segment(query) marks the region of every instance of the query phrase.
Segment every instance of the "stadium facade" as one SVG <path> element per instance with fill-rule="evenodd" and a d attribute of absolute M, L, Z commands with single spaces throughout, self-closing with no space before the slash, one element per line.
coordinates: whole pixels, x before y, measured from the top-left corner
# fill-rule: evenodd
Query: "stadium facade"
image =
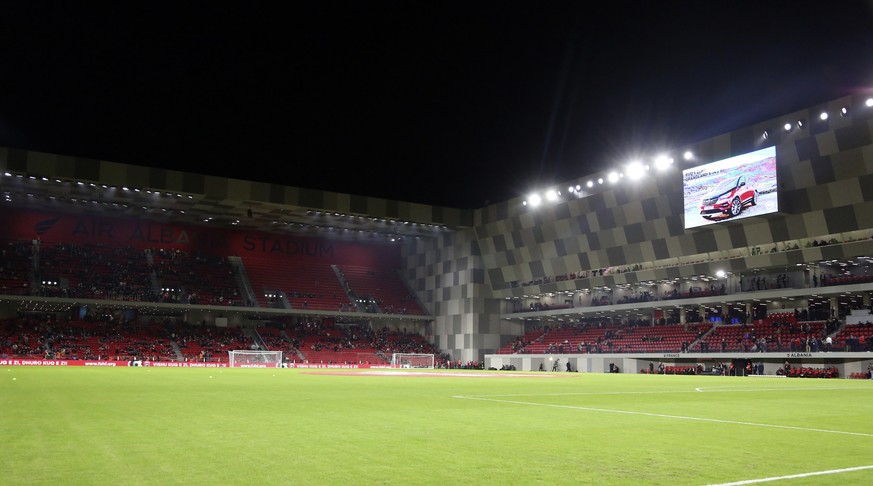
<path fill-rule="evenodd" d="M 600 319 L 632 319 L 650 323 L 673 318 L 684 324 L 690 316 L 730 315 L 793 311 L 819 304 L 846 318 L 869 306 L 873 281 L 865 281 L 873 251 L 873 112 L 866 93 L 827 102 L 680 148 L 669 154 L 673 162 L 660 171 L 647 161 L 639 178 L 623 167 L 615 173 L 591 174 L 554 186 L 562 194 L 535 207 L 521 196 L 472 211 L 212 176 L 12 148 L 0 148 L 4 213 L 27 211 L 88 214 L 168 224 L 197 225 L 341 241 L 375 239 L 398 248 L 400 272 L 430 316 L 387 315 L 369 316 L 375 323 L 416 329 L 454 359 L 534 370 L 547 356 L 500 353 L 500 349 L 532 330 Z M 758 192 L 738 197 L 739 207 L 710 193 L 722 175 L 732 177 L 749 166 L 759 172 L 741 185 Z M 571 356 L 579 370 L 602 371 L 614 356 L 587 357 Z M 3 295 L 2 313 L 9 316 L 35 300 Z M 703 169 L 710 162 L 738 160 L 745 154 L 764 154 L 750 163 Z M 845 370 L 865 367 L 871 358 L 851 353 L 840 358 L 854 363 Z M 674 359 L 674 353 L 639 357 L 625 366 L 635 370 L 642 361 Z M 307 313 L 300 309 L 260 309 L 258 313 Z M 190 316 L 197 320 L 216 313 L 205 306 Z M 250 313 L 240 311 L 235 319 L 242 324 Z M 831 280 L 827 286 L 818 284 L 820 277 L 851 280 Z M 704 194 L 710 207 L 701 212 Z M 751 288 L 750 282 L 769 282 Z"/>

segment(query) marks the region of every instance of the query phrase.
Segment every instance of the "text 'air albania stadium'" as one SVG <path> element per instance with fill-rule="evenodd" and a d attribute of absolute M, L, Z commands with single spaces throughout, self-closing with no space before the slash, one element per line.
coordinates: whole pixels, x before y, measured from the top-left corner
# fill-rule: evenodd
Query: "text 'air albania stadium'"
<path fill-rule="evenodd" d="M 230 349 L 281 350 L 285 366 L 389 367 L 393 353 L 433 354 L 436 366 L 580 372 L 757 374 L 865 378 L 873 360 L 873 305 L 873 101 L 858 94 L 683 147 L 666 157 L 566 182 L 537 194 L 470 210 L 423 205 L 8 148 L 0 149 L 3 197 L 0 274 L 0 350 L 4 363 L 122 362 L 169 366 L 226 366 Z"/>

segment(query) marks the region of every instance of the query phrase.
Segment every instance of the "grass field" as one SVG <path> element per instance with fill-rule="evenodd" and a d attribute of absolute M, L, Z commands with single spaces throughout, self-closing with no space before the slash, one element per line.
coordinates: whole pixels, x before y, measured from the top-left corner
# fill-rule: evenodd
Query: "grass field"
<path fill-rule="evenodd" d="M 363 370 L 344 373 L 282 369 L 4 368 L 0 369 L 0 430 L 4 442 L 0 456 L 0 484 L 7 485 L 187 485 L 218 484 L 369 485 L 520 485 L 623 484 L 703 485 L 778 478 L 775 484 L 873 484 L 873 382 L 867 380 L 555 373 L 461 372 L 410 373 Z"/>

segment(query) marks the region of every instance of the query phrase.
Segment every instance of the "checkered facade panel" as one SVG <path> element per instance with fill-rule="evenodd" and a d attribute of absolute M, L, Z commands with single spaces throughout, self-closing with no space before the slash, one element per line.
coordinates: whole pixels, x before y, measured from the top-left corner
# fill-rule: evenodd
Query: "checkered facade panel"
<path fill-rule="evenodd" d="M 523 205 L 521 197 L 477 210 L 473 228 L 447 235 L 440 240 L 410 244 L 405 255 L 409 282 L 434 307 L 436 343 L 456 356 L 485 356 L 523 331 L 498 319 L 501 313 L 508 313 L 506 298 L 716 273 L 719 268 L 737 273 L 749 269 L 873 254 L 873 136 L 873 108 L 863 107 L 863 99 L 848 97 L 707 140 L 686 148 L 696 154 L 697 163 L 688 165 L 676 158 L 673 169 L 636 183 L 603 184 L 579 198 L 564 196 L 563 202 L 531 209 Z M 775 144 L 777 155 L 779 213 L 685 230 L 681 170 L 752 151 Z M 827 236 L 837 238 L 842 244 L 806 247 L 807 242 Z M 785 132 L 782 125 L 804 119 L 806 128 Z M 556 277 L 587 272 L 588 277 L 556 281 Z M 844 106 L 856 107 L 848 118 L 835 115 Z M 820 121 L 819 114 L 827 109 L 832 115 L 828 121 Z M 786 244 L 799 243 L 798 250 L 784 251 Z M 584 186 L 588 178 L 563 184 Z M 767 129 L 770 138 L 760 136 Z"/>

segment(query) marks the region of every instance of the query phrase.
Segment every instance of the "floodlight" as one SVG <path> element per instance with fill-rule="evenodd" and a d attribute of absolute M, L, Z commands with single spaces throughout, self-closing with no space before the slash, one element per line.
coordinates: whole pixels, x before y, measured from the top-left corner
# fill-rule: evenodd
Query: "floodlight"
<path fill-rule="evenodd" d="M 764 140 L 769 139 L 769 132 L 768 130 L 764 130 L 762 136 Z"/>
<path fill-rule="evenodd" d="M 546 198 L 548 201 L 553 202 L 557 200 L 559 195 L 560 194 L 556 191 L 552 189 L 551 189 L 546 192 Z"/>
<path fill-rule="evenodd" d="M 592 188 L 594 186 L 594 182 L 590 180 L 586 184 L 588 188 Z"/>
<path fill-rule="evenodd" d="M 528 202 L 534 207 L 538 206 L 542 201 L 541 197 L 537 194 L 533 194 L 528 198 Z"/>
<path fill-rule="evenodd" d="M 690 151 L 685 151 L 683 155 L 684 159 L 687 161 L 689 161 L 693 159 L 694 157 L 693 153 Z"/>
<path fill-rule="evenodd" d="M 641 178 L 644 174 L 646 168 L 643 164 L 638 161 L 633 161 L 628 164 L 625 169 L 625 172 L 631 180 L 637 180 Z"/>
<path fill-rule="evenodd" d="M 840 113 L 842 117 L 847 117 L 849 113 L 847 107 L 843 107 L 842 109 L 841 107 Z"/>
<path fill-rule="evenodd" d="M 663 155 L 656 158 L 654 162 L 655 162 L 655 166 L 657 170 L 664 170 L 668 168 L 673 162 L 673 160 L 670 156 Z M 686 160 L 690 160 L 690 152 L 686 152 Z"/>
<path fill-rule="evenodd" d="M 822 121 L 826 121 L 828 118 L 828 113 L 826 112 L 822 112 L 819 116 L 819 117 Z"/>
<path fill-rule="evenodd" d="M 873 98 L 869 98 L 865 101 L 865 105 L 868 107 L 873 107 Z"/>
<path fill-rule="evenodd" d="M 617 172 L 613 171 L 614 172 L 609 173 L 607 177 L 608 177 L 608 181 L 611 183 L 614 183 L 618 181 L 620 176 Z"/>
<path fill-rule="evenodd" d="M 792 128 L 792 127 L 791 123 L 785 123 L 783 127 L 785 131 L 786 132 L 790 132 Z"/>

